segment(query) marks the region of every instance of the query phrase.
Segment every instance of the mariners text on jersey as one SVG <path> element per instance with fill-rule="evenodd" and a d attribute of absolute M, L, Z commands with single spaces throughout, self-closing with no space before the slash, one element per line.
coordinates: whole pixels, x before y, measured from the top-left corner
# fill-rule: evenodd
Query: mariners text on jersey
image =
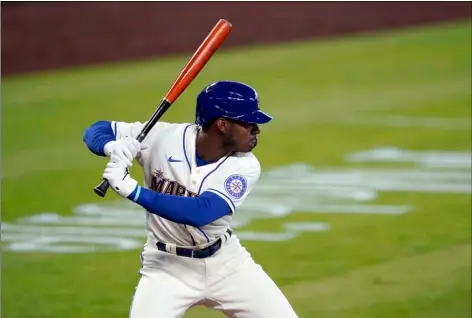
<path fill-rule="evenodd" d="M 165 194 L 181 196 L 195 197 L 199 195 L 189 190 L 184 186 L 176 182 L 164 177 L 164 174 L 162 170 L 153 171 L 152 176 L 150 188 L 155 191 Z"/>

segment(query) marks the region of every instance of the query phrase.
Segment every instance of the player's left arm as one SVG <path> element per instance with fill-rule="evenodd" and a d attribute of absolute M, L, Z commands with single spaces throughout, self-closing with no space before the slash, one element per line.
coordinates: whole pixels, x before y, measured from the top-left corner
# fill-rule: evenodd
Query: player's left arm
<path fill-rule="evenodd" d="M 158 215 L 171 221 L 196 227 L 201 227 L 218 219 L 231 212 L 232 209 L 225 200 L 215 193 L 207 191 L 196 197 L 184 197 L 165 194 L 141 187 L 129 174 L 125 164 L 121 162 L 116 163 L 109 162 L 102 177 L 107 179 L 114 190 L 120 195 L 138 204 L 151 213 Z"/>

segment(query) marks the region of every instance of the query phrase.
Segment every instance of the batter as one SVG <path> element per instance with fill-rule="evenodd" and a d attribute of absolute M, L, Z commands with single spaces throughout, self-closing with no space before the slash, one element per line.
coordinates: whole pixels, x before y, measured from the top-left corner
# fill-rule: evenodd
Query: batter
<path fill-rule="evenodd" d="M 141 256 L 140 279 L 132 301 L 129 318 L 182 317 L 191 306 L 201 305 L 220 310 L 230 317 L 251 318 L 291 318 L 297 316 L 286 298 L 274 282 L 252 258 L 231 228 L 232 218 L 257 183 L 261 172 L 260 163 L 251 150 L 257 145 L 257 137 L 260 132 L 259 125 L 268 123 L 272 118 L 260 110 L 257 92 L 249 85 L 233 81 L 218 81 L 204 88 L 197 97 L 195 124 L 158 122 L 141 144 L 135 139 L 145 124 L 139 122 L 129 123 L 118 121 L 98 121 L 85 130 L 84 139 L 87 146 L 94 154 L 111 158 L 103 174 L 115 192 L 145 208 L 148 234 Z M 145 172 L 142 185 L 129 174 L 129 168 L 136 159 Z"/>

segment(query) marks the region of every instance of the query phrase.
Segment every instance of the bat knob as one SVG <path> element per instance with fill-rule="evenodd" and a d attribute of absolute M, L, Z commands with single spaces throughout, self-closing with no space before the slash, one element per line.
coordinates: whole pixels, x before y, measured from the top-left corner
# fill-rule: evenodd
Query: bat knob
<path fill-rule="evenodd" d="M 109 185 L 108 181 L 104 179 L 99 185 L 94 188 L 94 192 L 99 196 L 101 197 L 105 197 L 106 193 L 108 189 Z"/>

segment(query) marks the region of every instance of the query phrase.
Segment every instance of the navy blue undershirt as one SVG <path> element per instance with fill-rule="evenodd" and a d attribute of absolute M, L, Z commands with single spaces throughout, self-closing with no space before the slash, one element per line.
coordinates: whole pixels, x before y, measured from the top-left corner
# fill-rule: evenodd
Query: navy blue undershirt
<path fill-rule="evenodd" d="M 213 163 L 215 162 L 210 161 L 206 161 L 199 156 L 197 151 L 195 151 L 197 167 L 204 166 L 204 165 Z"/>
<path fill-rule="evenodd" d="M 193 226 L 198 228 L 210 223 L 222 217 L 231 212 L 229 205 L 222 197 L 212 192 L 204 192 L 197 197 L 184 197 L 160 193 L 149 189 L 143 188 L 139 186 L 127 198 L 132 200 L 144 208 L 149 212 L 157 215 L 174 222 Z M 115 139 L 110 121 L 98 121 L 85 130 L 83 140 L 91 152 L 99 156 L 105 156 L 104 147 L 106 143 Z M 204 160 L 196 154 L 196 162 L 198 167 L 211 163 Z"/>

